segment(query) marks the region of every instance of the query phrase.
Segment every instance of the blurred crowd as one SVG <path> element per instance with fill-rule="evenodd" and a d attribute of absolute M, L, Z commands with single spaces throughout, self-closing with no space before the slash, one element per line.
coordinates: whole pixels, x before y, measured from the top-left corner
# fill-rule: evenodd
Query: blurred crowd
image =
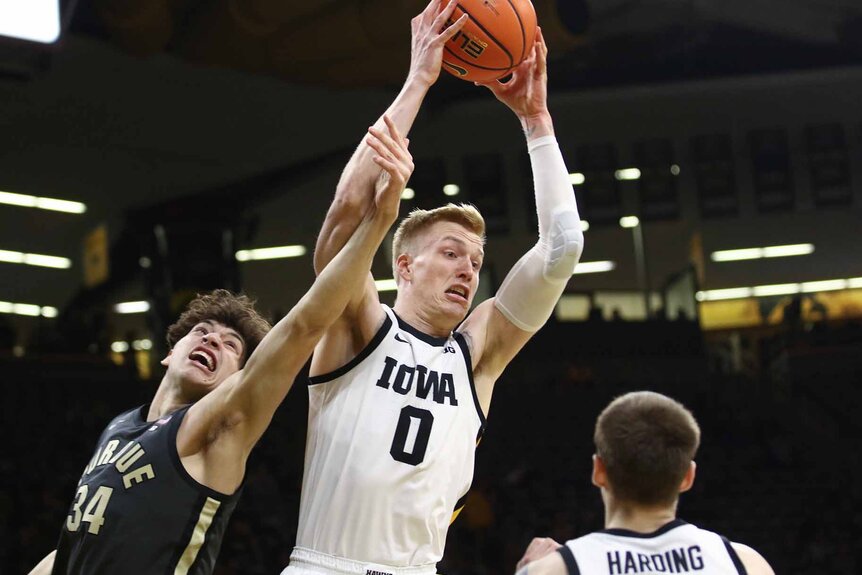
<path fill-rule="evenodd" d="M 533 535 L 551 536 L 560 542 L 603 527 L 601 499 L 590 481 L 593 424 L 598 413 L 615 396 L 634 389 L 652 389 L 673 396 L 691 408 L 704 431 L 694 490 L 682 496 L 679 517 L 757 548 L 781 574 L 859 573 L 862 567 L 862 465 L 852 443 L 860 430 L 853 406 L 861 405 L 857 363 L 836 364 L 834 349 L 860 346 L 859 329 L 837 330 L 832 338 L 820 332 L 805 342 L 806 350 L 826 350 L 816 359 L 829 365 L 829 380 L 801 368 L 798 378 L 785 369 L 777 379 L 770 369 L 758 376 L 710 372 L 707 354 L 691 326 L 649 322 L 607 333 L 589 324 L 550 324 L 509 368 L 497 385 L 486 431 L 478 450 L 475 479 L 464 510 L 451 528 L 439 572 L 449 575 L 514 573 L 514 566 Z M 0 460 L 0 554 L 1 573 L 25 573 L 55 545 L 77 482 L 101 430 L 116 413 L 150 399 L 156 383 L 136 380 L 127 369 L 105 360 L 2 355 L 3 418 L 6 441 Z M 287 563 L 295 538 L 304 453 L 307 400 L 304 380 L 300 377 L 250 460 L 244 492 L 226 535 L 215 574 L 277 574 Z M 768 347 L 775 361 L 782 359 L 773 342 Z"/>

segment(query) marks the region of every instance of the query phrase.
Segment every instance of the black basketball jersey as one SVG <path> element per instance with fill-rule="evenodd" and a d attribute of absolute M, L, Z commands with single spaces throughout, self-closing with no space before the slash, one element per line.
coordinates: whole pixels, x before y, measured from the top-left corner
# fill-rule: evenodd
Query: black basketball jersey
<path fill-rule="evenodd" d="M 240 492 L 228 497 L 201 485 L 189 475 L 181 463 L 176 446 L 177 433 L 188 406 L 151 423 L 146 421 L 148 405 L 118 415 L 100 436 L 95 454 L 84 470 L 68 515 L 62 528 L 52 575 L 152 575 L 157 574 L 192 575 L 211 574 L 229 518 Z"/>

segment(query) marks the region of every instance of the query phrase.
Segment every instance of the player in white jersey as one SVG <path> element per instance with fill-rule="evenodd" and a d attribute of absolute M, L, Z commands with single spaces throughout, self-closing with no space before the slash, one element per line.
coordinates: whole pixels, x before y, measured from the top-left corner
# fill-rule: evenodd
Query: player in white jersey
<path fill-rule="evenodd" d="M 516 114 L 525 132 L 534 175 L 540 239 L 511 270 L 495 297 L 478 305 L 469 315 L 484 255 L 484 221 L 475 207 L 450 205 L 430 211 L 416 210 L 400 224 L 393 242 L 393 272 L 399 289 L 393 309 L 382 306 L 370 274 L 365 292 L 353 300 L 316 349 L 311 367 L 309 428 L 296 548 L 284 573 L 433 574 L 443 554 L 447 529 L 471 483 L 476 443 L 490 404 L 494 383 L 514 356 L 550 316 L 581 254 L 583 239 L 575 198 L 546 104 L 546 48 L 540 32 L 529 58 L 515 70 L 511 82 L 486 86 Z M 400 94 L 370 132 L 379 139 L 362 142 L 344 172 L 317 243 L 314 266 L 320 271 L 349 235 L 370 201 L 369 187 L 375 180 L 370 154 L 386 155 L 379 142 L 387 139 L 383 126 L 406 135 L 425 95 L 440 73 L 443 43 L 463 25 L 464 18 L 445 28 L 456 2 L 440 12 L 440 0 L 434 0 L 412 23 L 413 42 L 410 74 Z"/>
<path fill-rule="evenodd" d="M 534 538 L 518 566 L 517 575 L 632 575 L 668 573 L 696 573 L 704 575 L 774 575 L 772 568 L 758 552 L 745 545 L 728 541 L 725 537 L 684 522 L 676 517 L 679 494 L 691 488 L 695 475 L 694 456 L 701 440 L 699 427 L 691 413 L 675 400 L 654 392 L 635 392 L 618 397 L 600 414 L 595 427 L 592 482 L 600 488 L 605 509 L 605 529 L 567 542 L 562 546 L 548 538 Z"/>

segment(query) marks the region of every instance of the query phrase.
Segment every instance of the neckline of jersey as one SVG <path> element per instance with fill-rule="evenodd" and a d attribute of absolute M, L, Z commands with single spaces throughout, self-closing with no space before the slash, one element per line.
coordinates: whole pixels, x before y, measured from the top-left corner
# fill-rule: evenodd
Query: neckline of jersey
<path fill-rule="evenodd" d="M 425 333 L 409 324 L 404 320 L 393 310 L 391 310 L 398 323 L 399 328 L 411 334 L 417 338 L 435 347 L 443 347 L 449 340 L 451 336 L 441 337 L 435 336 Z"/>
<path fill-rule="evenodd" d="M 674 519 L 659 528 L 653 532 L 649 533 L 643 533 L 621 528 L 612 528 L 599 531 L 599 533 L 603 533 L 618 536 L 638 538 L 651 538 L 659 536 L 671 530 L 684 525 L 688 523 L 680 519 Z"/>

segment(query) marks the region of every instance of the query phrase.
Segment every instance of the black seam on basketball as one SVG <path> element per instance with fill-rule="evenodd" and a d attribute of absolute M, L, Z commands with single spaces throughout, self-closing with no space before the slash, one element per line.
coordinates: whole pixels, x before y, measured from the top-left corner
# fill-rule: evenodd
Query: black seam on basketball
<path fill-rule="evenodd" d="M 482 66 L 476 64 L 462 58 L 455 53 L 447 47 L 444 46 L 445 50 L 458 60 L 467 64 L 474 68 L 491 71 L 499 71 L 503 72 L 508 71 L 512 69 L 512 67 L 505 67 L 501 68 Z"/>
<path fill-rule="evenodd" d="M 507 0 L 512 9 L 513 12 L 517 18 L 522 35 L 522 50 L 521 57 L 518 63 L 519 64 L 525 60 L 526 54 L 526 34 L 523 22 L 521 18 L 520 14 L 516 8 L 511 0 Z"/>
<path fill-rule="evenodd" d="M 462 12 L 467 14 L 472 22 L 485 33 L 485 35 L 501 48 L 501 49 L 508 57 L 510 61 L 510 64 L 508 68 L 499 68 L 501 69 L 511 69 L 514 65 L 514 60 L 512 55 L 504 45 L 493 35 L 469 12 L 459 5 Z M 498 68 L 491 68 L 476 66 L 483 69 L 497 70 Z M 459 59 L 469 64 L 470 62 L 459 57 Z"/>

